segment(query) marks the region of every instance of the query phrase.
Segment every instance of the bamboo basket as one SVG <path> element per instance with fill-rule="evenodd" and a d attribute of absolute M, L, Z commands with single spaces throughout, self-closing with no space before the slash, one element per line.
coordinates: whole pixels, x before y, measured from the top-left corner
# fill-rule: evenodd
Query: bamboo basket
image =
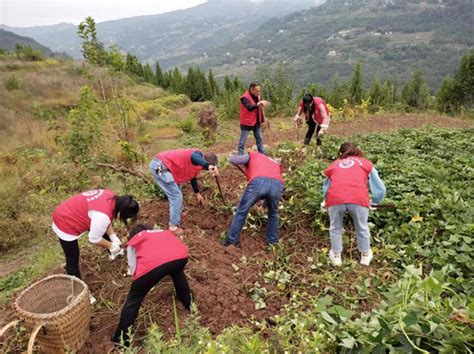
<path fill-rule="evenodd" d="M 10 328 L 20 324 L 29 330 L 31 334 L 28 346 L 28 353 L 32 353 L 34 344 L 36 339 L 42 353 L 61 353 L 79 350 L 88 339 L 91 311 L 88 287 L 84 282 L 75 277 L 67 275 L 51 275 L 33 284 L 21 292 L 14 304 L 17 315 L 20 319 L 9 323 L 0 330 L 0 337 Z"/>

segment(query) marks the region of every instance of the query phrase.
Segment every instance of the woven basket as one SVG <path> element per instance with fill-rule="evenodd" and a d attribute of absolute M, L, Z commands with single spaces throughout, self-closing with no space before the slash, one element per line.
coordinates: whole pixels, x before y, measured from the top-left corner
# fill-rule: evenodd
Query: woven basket
<path fill-rule="evenodd" d="M 89 329 L 91 314 L 88 286 L 78 278 L 67 275 L 52 275 L 33 284 L 23 291 L 15 301 L 15 309 L 24 327 L 32 331 L 30 342 L 31 348 L 36 338 L 42 352 L 51 353 L 58 353 L 68 351 L 77 351 L 83 346 L 89 336 Z"/>

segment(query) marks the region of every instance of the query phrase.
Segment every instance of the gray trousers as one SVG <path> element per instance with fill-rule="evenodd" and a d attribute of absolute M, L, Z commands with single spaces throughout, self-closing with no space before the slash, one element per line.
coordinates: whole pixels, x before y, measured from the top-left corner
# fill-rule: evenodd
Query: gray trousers
<path fill-rule="evenodd" d="M 340 204 L 328 208 L 330 219 L 330 226 L 329 233 L 330 231 L 331 249 L 335 252 L 341 252 L 343 248 L 342 235 L 343 219 L 346 212 L 348 212 L 352 218 L 356 234 L 358 248 L 360 252 L 367 252 L 370 248 L 370 233 L 368 225 L 368 220 L 369 208 L 355 204 Z"/>

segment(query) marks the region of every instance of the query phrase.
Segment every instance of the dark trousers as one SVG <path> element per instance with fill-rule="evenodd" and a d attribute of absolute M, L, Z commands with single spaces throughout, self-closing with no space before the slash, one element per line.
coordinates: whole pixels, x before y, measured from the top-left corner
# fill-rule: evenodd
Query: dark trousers
<path fill-rule="evenodd" d="M 169 262 L 162 265 L 133 281 L 125 303 L 122 309 L 119 323 L 115 333 L 111 339 L 116 343 L 120 343 L 121 337 L 126 346 L 130 345 L 128 334 L 129 329 L 133 326 L 139 311 L 142 302 L 149 291 L 164 277 L 168 275 L 172 278 L 176 292 L 178 298 L 185 308 L 189 310 L 191 303 L 191 295 L 189 286 L 184 272 L 184 268 L 188 260 L 187 258 Z"/>
<path fill-rule="evenodd" d="M 321 126 L 315 122 L 314 121 L 313 119 L 310 119 L 305 122 L 308 126 L 308 130 L 304 140 L 304 145 L 309 145 L 311 139 L 316 129 L 316 134 L 318 134 L 321 129 Z M 322 144 L 321 139 L 317 136 L 316 139 L 317 146 L 323 145 Z"/>
<path fill-rule="evenodd" d="M 80 279 L 81 277 L 79 267 L 79 258 L 80 254 L 78 242 L 77 240 L 73 241 L 66 241 L 59 239 L 60 243 L 65 255 L 66 261 L 66 273 L 69 275 L 75 276 Z"/>

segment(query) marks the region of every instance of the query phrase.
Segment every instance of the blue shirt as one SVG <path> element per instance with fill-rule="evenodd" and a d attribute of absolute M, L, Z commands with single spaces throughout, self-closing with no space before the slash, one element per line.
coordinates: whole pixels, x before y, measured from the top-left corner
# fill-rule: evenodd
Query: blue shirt
<path fill-rule="evenodd" d="M 198 166 L 202 166 L 205 170 L 209 170 L 209 165 L 208 161 L 204 159 L 202 152 L 198 151 L 194 151 L 191 156 L 191 160 L 192 164 Z M 194 192 L 199 194 L 199 186 L 197 178 L 193 178 L 190 182 Z"/>

